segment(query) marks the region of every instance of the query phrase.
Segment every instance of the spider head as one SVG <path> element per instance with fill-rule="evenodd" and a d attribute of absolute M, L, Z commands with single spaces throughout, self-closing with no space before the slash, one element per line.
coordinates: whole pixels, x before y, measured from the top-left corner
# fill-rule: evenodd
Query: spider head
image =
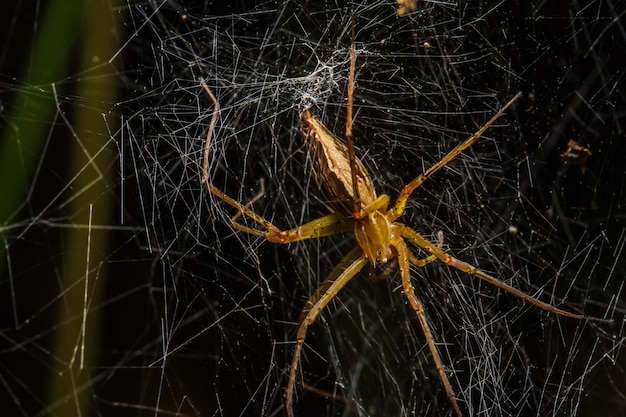
<path fill-rule="evenodd" d="M 392 239 L 391 225 L 389 221 L 381 211 L 374 211 L 362 219 L 355 221 L 355 235 L 358 243 L 362 250 L 364 255 L 371 263 L 375 267 L 381 266 L 397 255 L 391 243 Z"/>

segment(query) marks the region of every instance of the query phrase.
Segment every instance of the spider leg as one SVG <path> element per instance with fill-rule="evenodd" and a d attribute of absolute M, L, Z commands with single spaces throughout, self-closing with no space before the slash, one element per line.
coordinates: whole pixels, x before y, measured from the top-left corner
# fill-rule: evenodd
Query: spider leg
<path fill-rule="evenodd" d="M 250 234 L 264 237 L 271 242 L 283 244 L 290 243 L 313 238 L 317 238 L 350 231 L 354 228 L 351 222 L 340 222 L 346 218 L 343 214 L 337 212 L 318 218 L 296 228 L 283 231 L 266 219 L 253 211 L 249 208 L 250 204 L 256 201 L 262 194 L 255 196 L 252 201 L 244 205 L 229 196 L 209 182 L 204 183 L 210 192 L 240 212 L 231 218 L 231 223 L 234 228 L 240 231 Z M 255 229 L 236 222 L 241 215 L 245 215 L 259 224 L 264 230 Z"/>
<path fill-rule="evenodd" d="M 560 309 L 550 304 L 544 302 L 511 286 L 465 262 L 455 258 L 427 240 L 417 232 L 400 223 L 394 223 L 394 227 L 400 228 L 397 233 L 408 239 L 416 245 L 435 256 L 444 263 L 470 275 L 475 276 L 501 289 L 510 293 L 519 298 L 553 314 L 579 319 L 589 320 L 611 324 L 612 320 L 583 315 L 574 313 Z"/>
<path fill-rule="evenodd" d="M 437 258 L 434 254 L 424 258 L 418 259 L 410 250 L 408 253 L 410 262 L 417 267 L 423 267 L 428 264 L 436 260 Z M 443 243 L 443 232 L 439 230 L 438 234 L 438 243 L 437 247 L 441 250 Z"/>
<path fill-rule="evenodd" d="M 238 211 L 230 220 L 231 224 L 238 230 L 243 231 L 250 234 L 257 234 L 258 230 L 250 228 L 246 226 L 241 224 L 237 221 L 242 215 L 242 211 Z M 261 189 L 258 194 L 254 197 L 247 203 L 242 207 L 250 211 L 250 207 L 264 196 L 265 192 L 265 188 L 263 179 L 261 179 Z"/>
<path fill-rule="evenodd" d="M 410 278 L 409 255 L 410 253 L 406 245 L 402 239 L 398 239 L 397 245 L 395 244 L 398 254 L 399 267 L 401 275 L 404 292 L 413 309 L 418 317 L 421 327 L 441 380 L 444 386 L 447 395 L 458 417 L 463 417 L 457 402 L 453 389 L 446 374 L 436 345 L 429 327 L 423 305 L 416 295 L 412 284 Z"/>
<path fill-rule="evenodd" d="M 411 263 L 417 267 L 423 267 L 429 263 L 433 262 L 437 259 L 436 256 L 432 255 L 429 256 L 421 259 L 417 258 L 416 256 L 409 252 L 409 259 Z"/>
<path fill-rule="evenodd" d="M 395 204 L 387 213 L 389 221 L 393 221 L 402 215 L 405 209 L 408 199 L 414 190 L 418 188 L 419 186 L 436 172 L 442 168 L 458 156 L 466 149 L 476 142 L 482 135 L 503 113 L 509 107 L 522 95 L 518 93 L 508 102 L 482 127 L 475 133 L 463 142 L 458 145 L 440 160 L 405 186 L 397 199 Z"/>
<path fill-rule="evenodd" d="M 293 417 L 293 403 L 294 391 L 299 362 L 308 327 L 313 324 L 321 312 L 327 305 L 337 294 L 368 262 L 362 255 L 361 249 L 357 246 L 345 256 L 325 280 L 305 305 L 298 330 L 297 335 L 296 349 L 293 357 L 287 389 L 286 405 L 288 417 Z"/>
<path fill-rule="evenodd" d="M 211 120 L 205 143 L 205 146 L 203 160 L 203 173 L 201 182 L 202 184 L 207 183 L 208 185 L 208 164 L 209 158 L 208 158 L 211 140 L 216 125 L 220 110 L 219 102 L 204 80 L 200 81 L 202 87 L 212 100 L 214 106 Z"/>
<path fill-rule="evenodd" d="M 351 175 L 352 191 L 355 198 L 353 200 L 353 216 L 356 218 L 361 218 L 361 209 L 360 204 L 361 202 L 357 180 L 357 173 L 355 168 L 356 160 L 352 130 L 353 97 L 354 91 L 355 67 L 356 59 L 355 42 L 354 15 L 351 16 L 351 34 L 352 38 L 350 60 L 350 70 L 349 74 L 346 117 L 346 125 L 345 136 L 351 170 Z"/>
<path fill-rule="evenodd" d="M 201 80 L 201 85 L 212 101 L 214 105 L 213 113 L 205 142 L 201 183 L 205 185 L 208 191 L 239 211 L 231 219 L 231 225 L 238 230 L 250 234 L 264 237 L 271 242 L 284 244 L 312 238 L 316 238 L 351 231 L 353 227 L 349 222 L 340 223 L 346 216 L 338 212 L 318 218 L 299 227 L 285 231 L 281 230 L 263 217 L 251 210 L 250 206 L 265 194 L 263 183 L 261 192 L 245 205 L 233 199 L 210 182 L 208 172 L 210 144 L 220 111 L 219 103 L 205 81 Z M 261 226 L 264 230 L 255 229 L 238 223 L 237 219 L 243 215 L 249 217 Z"/>
<path fill-rule="evenodd" d="M 235 220 L 242 214 L 243 214 L 253 219 L 268 231 L 272 229 L 279 230 L 274 225 L 252 211 L 249 207 L 253 202 L 257 200 L 260 196 L 255 197 L 251 202 L 244 206 L 224 193 L 210 182 L 208 173 L 209 163 L 209 156 L 211 140 L 215 129 L 220 110 L 219 102 L 204 80 L 200 80 L 201 85 L 213 103 L 213 111 L 205 143 L 203 158 L 203 167 L 201 183 L 204 184 L 209 191 L 233 207 L 239 209 L 239 214 L 234 216 L 231 221 L 236 229 L 250 234 L 264 236 L 265 232 L 249 228 L 239 224 Z M 262 196 L 263 189 L 260 194 Z"/>

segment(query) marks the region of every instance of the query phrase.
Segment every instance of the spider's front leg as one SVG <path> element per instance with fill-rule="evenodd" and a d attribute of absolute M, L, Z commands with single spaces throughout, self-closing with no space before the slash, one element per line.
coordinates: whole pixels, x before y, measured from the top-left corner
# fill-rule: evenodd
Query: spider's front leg
<path fill-rule="evenodd" d="M 520 92 L 511 99 L 484 125 L 475 133 L 467 139 L 458 145 L 439 161 L 432 166 L 413 180 L 403 188 L 393 207 L 390 208 L 386 214 L 390 222 L 394 221 L 402 215 L 405 209 L 409 197 L 418 187 L 435 173 L 449 163 L 458 156 L 466 149 L 475 143 L 503 113 L 507 109 L 521 96 Z"/>
<path fill-rule="evenodd" d="M 251 201 L 244 205 L 229 196 L 210 182 L 208 172 L 210 144 L 216 125 L 220 110 L 219 102 L 204 80 L 201 80 L 201 85 L 214 104 L 212 116 L 204 147 L 203 166 L 201 183 L 205 185 L 208 191 L 239 211 L 231 219 L 231 225 L 238 230 L 250 234 L 264 237 L 271 242 L 284 244 L 312 238 L 316 238 L 346 232 L 352 230 L 352 224 L 348 222 L 342 222 L 346 216 L 338 212 L 321 217 L 296 228 L 284 231 L 280 229 L 263 217 L 251 210 L 250 206 L 263 195 L 263 190 Z M 237 222 L 242 215 L 246 216 L 260 225 L 264 230 L 252 228 Z"/>
<path fill-rule="evenodd" d="M 266 219 L 262 216 L 256 213 L 249 207 L 251 203 L 259 199 L 261 194 L 257 195 L 251 202 L 245 205 L 233 199 L 211 183 L 207 181 L 205 185 L 210 192 L 234 208 L 238 210 L 237 214 L 231 218 L 231 223 L 234 228 L 240 231 L 257 236 L 261 236 L 274 243 L 285 244 L 313 238 L 317 238 L 336 234 L 351 231 L 353 227 L 351 222 L 342 222 L 346 217 L 338 212 L 327 215 L 311 221 L 305 224 L 290 230 L 282 230 Z M 246 216 L 260 225 L 264 230 L 256 229 L 242 224 L 236 221 L 242 215 Z"/>
<path fill-rule="evenodd" d="M 347 216 L 337 212 L 318 218 L 293 229 L 285 230 L 280 229 L 272 223 L 249 208 L 250 204 L 260 198 L 261 194 L 257 195 L 250 203 L 244 205 L 235 200 L 207 181 L 206 186 L 209 191 L 216 196 L 239 211 L 236 215 L 231 218 L 231 225 L 238 230 L 250 234 L 264 237 L 269 241 L 275 243 L 285 244 L 313 238 L 318 238 L 351 231 L 354 228 L 352 222 L 342 222 Z M 264 230 L 255 229 L 242 224 L 236 221 L 242 215 L 249 217 L 260 225 Z"/>

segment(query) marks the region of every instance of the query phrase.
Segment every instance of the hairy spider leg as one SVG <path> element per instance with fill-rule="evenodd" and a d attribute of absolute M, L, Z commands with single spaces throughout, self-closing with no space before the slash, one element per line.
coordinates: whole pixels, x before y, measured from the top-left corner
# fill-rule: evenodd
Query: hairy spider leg
<path fill-rule="evenodd" d="M 482 135 L 503 113 L 507 109 L 522 95 L 518 93 L 508 102 L 482 127 L 475 133 L 463 142 L 458 145 L 443 158 L 413 180 L 409 184 L 405 185 L 397 199 L 395 204 L 386 214 L 390 222 L 394 221 L 402 215 L 405 209 L 408 199 L 414 190 L 421 186 L 421 184 L 429 178 L 436 172 L 449 163 L 458 156 L 466 149 L 475 143 Z"/>
<path fill-rule="evenodd" d="M 423 267 L 437 259 L 437 257 L 432 254 L 425 258 L 419 259 L 410 251 L 408 251 L 409 257 L 410 262 L 417 267 Z M 442 231 L 437 232 L 438 241 L 437 246 L 441 250 L 443 246 L 444 235 Z"/>
<path fill-rule="evenodd" d="M 242 215 L 248 215 L 242 210 L 249 211 L 257 216 L 250 208 L 255 202 L 262 198 L 265 192 L 264 185 L 264 181 L 261 181 L 261 191 L 249 202 L 242 206 L 237 202 L 237 208 L 240 209 L 230 220 L 231 224 L 238 230 L 247 233 L 264 237 L 270 242 L 279 243 L 290 243 L 295 241 L 322 237 L 350 231 L 352 226 L 348 223 L 337 223 L 345 218 L 334 213 L 314 220 L 295 229 L 284 231 L 278 231 L 276 227 L 272 225 L 274 229 L 269 229 L 265 231 L 254 229 L 237 222 Z M 271 225 L 263 217 L 258 216 L 264 221 Z M 225 198 L 231 198 L 224 194 Z"/>
<path fill-rule="evenodd" d="M 341 213 L 337 212 L 319 218 L 293 229 L 284 231 L 250 209 L 251 205 L 263 195 L 264 187 L 262 183 L 262 191 L 249 202 L 244 205 L 230 197 L 210 182 L 208 172 L 208 163 L 211 140 L 219 114 L 220 106 L 215 96 L 203 79 L 200 84 L 213 102 L 214 108 L 204 148 L 203 170 L 201 183 L 205 185 L 209 192 L 239 211 L 231 219 L 231 224 L 235 229 L 253 235 L 265 237 L 268 241 L 285 244 L 308 239 L 322 237 L 350 231 L 353 227 L 352 223 L 342 221 L 346 216 Z M 249 217 L 261 226 L 264 230 L 253 229 L 235 221 L 243 215 Z"/>
<path fill-rule="evenodd" d="M 322 311 L 327 305 L 346 284 L 368 263 L 367 259 L 363 256 L 360 247 L 357 246 L 346 255 L 323 282 L 319 288 L 307 302 L 303 311 L 304 316 L 300 321 L 300 325 L 297 332 L 296 345 L 296 349 L 293 357 L 287 389 L 286 408 L 289 417 L 294 417 L 293 408 L 293 402 L 295 386 L 299 362 L 307 331 L 309 326 L 313 324 Z"/>
<path fill-rule="evenodd" d="M 430 330 L 424 308 L 416 294 L 410 278 L 409 251 L 404 241 L 400 237 L 395 244 L 398 255 L 398 259 L 404 293 L 417 316 L 419 320 L 422 331 L 425 337 L 436 368 L 442 382 L 447 395 L 458 417 L 462 416 L 454 391 L 445 372 L 445 370 L 432 334 Z"/>
<path fill-rule="evenodd" d="M 589 320 L 604 323 L 611 323 L 612 320 L 577 314 L 557 308 L 523 292 L 495 278 L 467 263 L 455 258 L 427 240 L 417 232 L 400 223 L 393 223 L 394 226 L 399 234 L 427 252 L 435 256 L 443 262 L 463 272 L 483 280 L 505 291 L 550 313 L 578 319 Z"/>
<path fill-rule="evenodd" d="M 351 177 L 354 197 L 353 202 L 353 215 L 355 219 L 363 218 L 364 216 L 360 206 L 361 202 L 357 183 L 356 160 L 352 130 L 353 96 L 354 92 L 355 72 L 356 55 L 355 46 L 355 40 L 354 15 L 352 15 L 351 30 L 352 41 L 351 45 L 349 78 L 348 83 L 348 89 L 345 138 L 350 164 Z"/>
<path fill-rule="evenodd" d="M 280 230 L 270 222 L 253 212 L 249 207 L 252 203 L 258 199 L 257 196 L 247 205 L 243 205 L 230 197 L 212 184 L 209 180 L 208 168 L 209 166 L 209 156 L 211 141 L 219 115 L 220 109 L 219 101 L 203 79 L 199 81 L 204 90 L 213 102 L 213 111 L 207 135 L 205 142 L 203 160 L 203 167 L 201 183 L 206 185 L 206 188 L 212 193 L 230 205 L 239 210 L 239 214 L 234 216 L 230 221 L 236 229 L 253 235 L 264 236 L 272 230 Z M 256 230 L 240 224 L 235 221 L 241 214 L 248 216 L 265 228 L 267 232 Z"/>

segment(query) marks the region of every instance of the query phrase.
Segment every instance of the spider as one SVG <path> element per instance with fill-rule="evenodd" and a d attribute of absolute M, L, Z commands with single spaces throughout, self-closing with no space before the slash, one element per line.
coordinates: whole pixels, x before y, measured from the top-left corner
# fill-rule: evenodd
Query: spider
<path fill-rule="evenodd" d="M 356 54 L 354 42 L 351 44 L 345 145 L 307 110 L 301 116 L 302 131 L 319 188 L 336 211 L 290 230 L 282 230 L 250 208 L 252 203 L 262 196 L 262 192 L 246 205 L 236 201 L 211 183 L 208 176 L 209 147 L 219 112 L 219 103 L 203 79 L 201 85 L 213 102 L 214 108 L 205 144 L 202 177 L 202 182 L 210 192 L 238 211 L 231 219 L 232 226 L 239 231 L 262 237 L 271 242 L 283 244 L 344 233 L 353 232 L 358 243 L 335 267 L 305 304 L 300 319 L 286 393 L 286 407 L 288 416 L 293 417 L 294 394 L 300 358 L 309 326 L 314 323 L 323 310 L 345 285 L 368 263 L 377 268 L 391 261 L 398 264 L 404 292 L 417 317 L 444 389 L 457 416 L 462 417 L 461 410 L 445 370 L 422 303 L 416 294 L 410 276 L 410 264 L 420 267 L 437 260 L 470 275 L 474 276 L 548 312 L 573 318 L 605 322 L 609 320 L 577 314 L 557 308 L 511 286 L 442 250 L 442 236 L 437 244 L 433 244 L 420 234 L 397 220 L 402 216 L 410 195 L 435 173 L 445 166 L 478 140 L 485 131 L 520 97 L 520 92 L 511 99 L 483 126 L 471 136 L 459 144 L 438 162 L 404 186 L 394 203 L 390 207 L 390 198 L 385 194 L 377 196 L 371 177 L 360 160 L 355 157 L 352 130 L 352 108 L 354 88 Z M 251 228 L 236 221 L 241 216 L 246 216 L 258 224 L 260 228 Z M 407 242 L 425 252 L 429 255 L 419 259 L 409 248 Z M 392 268 L 388 267 L 381 277 L 386 278 Z"/>

